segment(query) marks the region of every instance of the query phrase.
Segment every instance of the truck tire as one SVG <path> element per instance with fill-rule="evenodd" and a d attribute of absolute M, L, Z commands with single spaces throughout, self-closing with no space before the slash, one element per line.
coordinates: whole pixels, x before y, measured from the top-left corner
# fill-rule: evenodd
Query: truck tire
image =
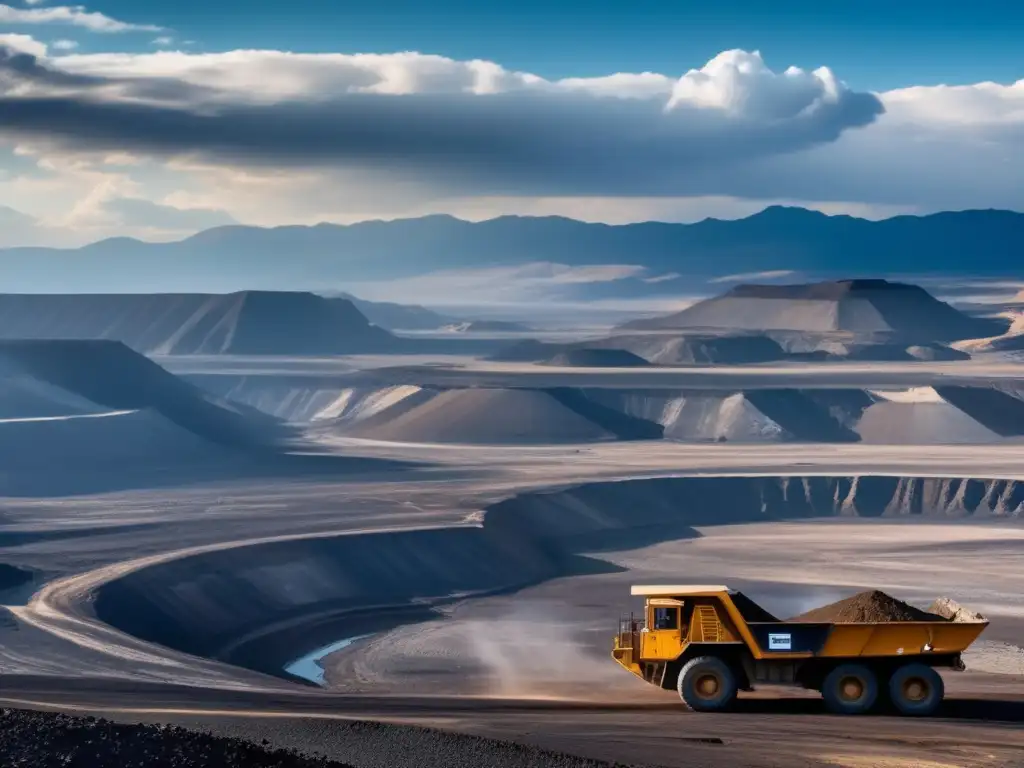
<path fill-rule="evenodd" d="M 877 702 L 879 690 L 877 676 L 871 668 L 861 664 L 841 664 L 832 670 L 826 677 L 821 690 L 827 709 L 838 714 L 862 714 L 871 710 Z"/>
<path fill-rule="evenodd" d="M 941 677 L 932 667 L 918 663 L 910 663 L 898 668 L 891 676 L 888 687 L 889 695 L 893 705 L 902 715 L 917 716 L 926 716 L 934 714 L 941 704 L 944 696 L 944 683 Z"/>
<path fill-rule="evenodd" d="M 730 707 L 735 700 L 737 693 L 737 683 L 735 674 L 728 664 L 720 658 L 709 656 L 693 658 L 685 664 L 680 671 L 677 682 L 677 690 L 684 703 L 692 710 L 700 712 L 722 711 Z"/>

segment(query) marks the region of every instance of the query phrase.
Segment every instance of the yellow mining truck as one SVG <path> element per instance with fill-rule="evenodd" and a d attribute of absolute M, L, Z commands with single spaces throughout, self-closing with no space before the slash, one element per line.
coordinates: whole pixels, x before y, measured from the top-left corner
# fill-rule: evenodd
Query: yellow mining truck
<path fill-rule="evenodd" d="M 961 654 L 981 633 L 989 622 L 956 623 L 948 620 L 871 623 L 827 623 L 778 620 L 740 592 L 716 585 L 632 586 L 632 595 L 645 597 L 644 617 L 622 619 L 611 655 L 620 665 L 648 683 L 676 690 L 686 705 L 696 711 L 720 711 L 730 708 L 739 690 L 752 690 L 756 684 L 792 685 L 820 691 L 830 711 L 846 714 L 866 713 L 887 700 L 903 715 L 930 715 L 941 705 L 945 687 L 936 667 L 963 670 Z"/>

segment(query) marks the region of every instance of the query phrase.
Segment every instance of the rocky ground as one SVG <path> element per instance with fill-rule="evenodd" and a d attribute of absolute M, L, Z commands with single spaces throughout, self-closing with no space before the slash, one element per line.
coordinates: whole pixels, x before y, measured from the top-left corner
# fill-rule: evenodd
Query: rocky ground
<path fill-rule="evenodd" d="M 353 768 L 346 764 L 284 750 L 271 750 L 261 745 L 239 739 L 221 737 L 171 726 L 116 723 L 90 717 L 81 718 L 55 713 L 5 709 L 0 711 L 0 763 L 10 768 L 228 768 L 235 766 L 250 768 Z"/>
<path fill-rule="evenodd" d="M 276 747 L 256 734 L 253 741 L 170 725 L 123 723 L 90 717 L 4 708 L 0 712 L 0 765 L 10 768 L 354 768 L 350 764 Z M 506 768 L 615 768 L 612 764 L 500 741 L 423 729 L 397 727 L 384 724 L 352 722 L 337 725 L 339 730 L 367 746 L 376 743 L 380 750 L 366 749 L 361 765 L 444 766 L 452 768 L 495 766 Z M 398 760 L 376 760 L 374 750 L 384 755 L 402 753 Z"/>

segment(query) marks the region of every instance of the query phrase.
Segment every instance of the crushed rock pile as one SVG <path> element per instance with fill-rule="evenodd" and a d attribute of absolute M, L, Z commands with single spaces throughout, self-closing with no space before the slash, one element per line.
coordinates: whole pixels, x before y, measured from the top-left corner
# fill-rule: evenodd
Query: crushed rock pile
<path fill-rule="evenodd" d="M 54 713 L 4 709 L 0 713 L 0 764 L 9 768 L 227 768 L 353 768 L 347 764 L 316 757 L 309 757 L 287 750 L 270 750 L 260 745 L 239 739 L 215 736 L 172 726 L 121 724 L 89 717 L 83 718 Z"/>
<path fill-rule="evenodd" d="M 870 590 L 812 610 L 788 620 L 792 621 L 844 623 L 863 623 L 917 621 L 943 621 L 946 617 L 918 609 L 879 590 Z"/>
<path fill-rule="evenodd" d="M 980 614 L 969 610 L 950 598 L 948 597 L 940 597 L 929 606 L 928 611 L 954 622 L 961 623 L 967 623 L 982 622 L 986 620 L 984 616 Z"/>

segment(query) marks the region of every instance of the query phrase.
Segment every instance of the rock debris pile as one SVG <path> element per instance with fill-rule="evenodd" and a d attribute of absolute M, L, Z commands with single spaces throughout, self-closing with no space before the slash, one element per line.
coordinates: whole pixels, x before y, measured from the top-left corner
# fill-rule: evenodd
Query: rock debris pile
<path fill-rule="evenodd" d="M 953 622 L 962 623 L 972 623 L 985 621 L 985 617 L 964 607 L 955 601 L 948 597 L 940 597 L 928 607 L 929 612 L 943 617 Z"/>

